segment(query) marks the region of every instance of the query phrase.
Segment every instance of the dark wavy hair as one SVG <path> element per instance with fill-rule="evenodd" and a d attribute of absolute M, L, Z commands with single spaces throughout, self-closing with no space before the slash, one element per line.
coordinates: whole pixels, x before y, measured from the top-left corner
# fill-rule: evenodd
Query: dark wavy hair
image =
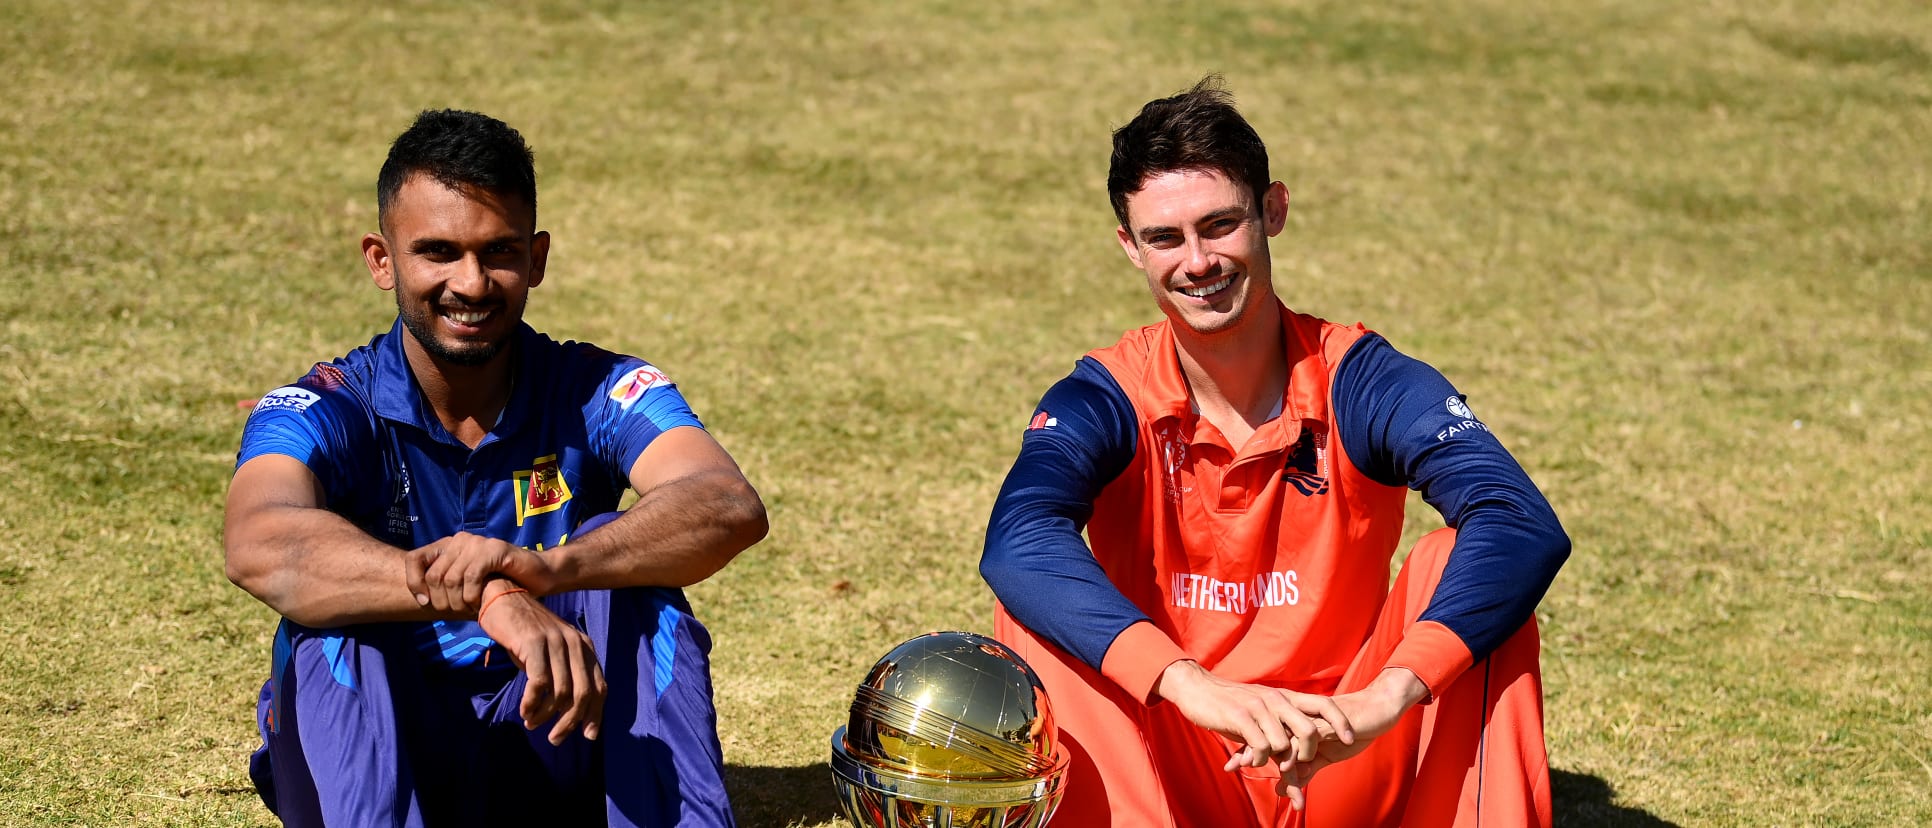
<path fill-rule="evenodd" d="M 476 112 L 446 109 L 422 111 L 411 126 L 395 140 L 381 169 L 377 184 L 379 220 L 384 220 L 403 183 L 412 175 L 423 174 L 452 189 L 475 187 L 502 196 L 520 197 L 528 207 L 534 228 L 537 201 L 533 154 L 518 131 L 501 121 Z"/>
<path fill-rule="evenodd" d="M 1215 171 L 1250 188 L 1257 210 L 1270 183 L 1266 148 L 1254 130 L 1235 108 L 1233 96 L 1223 88 L 1222 78 L 1211 73 L 1185 92 L 1148 102 L 1130 122 L 1114 131 L 1112 156 L 1107 180 L 1110 200 L 1121 226 L 1127 227 L 1127 197 L 1139 191 L 1149 177 L 1180 170 Z"/>

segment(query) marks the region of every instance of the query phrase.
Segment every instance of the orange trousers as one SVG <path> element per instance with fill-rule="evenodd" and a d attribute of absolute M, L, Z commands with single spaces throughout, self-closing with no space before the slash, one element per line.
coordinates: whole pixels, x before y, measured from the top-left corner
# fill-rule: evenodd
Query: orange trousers
<path fill-rule="evenodd" d="M 1070 762 L 1066 794 L 1049 828 L 1349 828 L 1356 825 L 1437 828 L 1549 826 L 1552 818 L 1543 726 L 1538 637 L 1534 618 L 1485 659 L 1479 660 L 1427 705 L 1418 705 L 1362 754 L 1319 771 L 1307 790 L 1307 811 L 1297 811 L 1273 792 L 1279 773 L 1271 766 L 1228 773 L 1220 770 L 1231 750 L 1219 736 L 1191 724 L 1169 704 L 1143 705 L 1091 668 L 1020 626 L 1000 608 L 994 634 L 1025 658 L 1044 681 Z M 1337 694 L 1362 688 L 1378 674 L 1404 632 L 1427 606 L 1453 544 L 1453 532 L 1444 528 L 1423 538 L 1405 561 L 1370 636 L 1341 680 Z"/>

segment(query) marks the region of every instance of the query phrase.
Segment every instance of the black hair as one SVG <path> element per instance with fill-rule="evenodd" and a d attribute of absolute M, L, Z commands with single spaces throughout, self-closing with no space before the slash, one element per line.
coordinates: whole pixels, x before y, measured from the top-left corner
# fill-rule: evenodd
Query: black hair
<path fill-rule="evenodd" d="M 405 181 L 413 175 L 423 174 L 452 189 L 475 187 L 497 195 L 520 197 L 529 208 L 533 227 L 537 203 L 533 154 L 518 131 L 501 121 L 476 112 L 446 109 L 422 111 L 411 126 L 396 138 L 380 171 L 377 186 L 379 217 L 385 217 Z"/>
<path fill-rule="evenodd" d="M 1233 96 L 1223 88 L 1219 75 L 1209 74 L 1187 91 L 1146 103 L 1134 119 L 1112 133 L 1113 149 L 1107 183 L 1110 200 L 1121 226 L 1127 227 L 1127 197 L 1139 191 L 1149 177 L 1180 170 L 1215 171 L 1252 190 L 1255 208 L 1259 210 L 1270 181 L 1266 147 L 1252 127 L 1235 109 Z"/>

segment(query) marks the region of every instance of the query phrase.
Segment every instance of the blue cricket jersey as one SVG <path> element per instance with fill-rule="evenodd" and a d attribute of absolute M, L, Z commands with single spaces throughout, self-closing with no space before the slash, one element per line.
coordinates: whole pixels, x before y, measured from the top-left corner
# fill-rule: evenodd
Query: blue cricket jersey
<path fill-rule="evenodd" d="M 513 393 L 498 422 L 473 451 L 455 439 L 441 424 L 418 388 L 403 350 L 404 330 L 399 320 L 387 333 L 261 398 L 245 426 L 236 467 L 267 453 L 299 459 L 316 475 L 326 495 L 326 507 L 375 537 L 402 549 L 413 549 L 467 530 L 537 551 L 563 545 L 582 521 L 617 508 L 635 460 L 659 434 L 679 426 L 703 427 L 666 375 L 645 361 L 576 342 L 559 343 L 523 324 L 517 332 Z M 475 667 L 493 642 L 474 621 L 437 621 L 420 624 L 417 639 L 426 663 L 455 668 Z"/>

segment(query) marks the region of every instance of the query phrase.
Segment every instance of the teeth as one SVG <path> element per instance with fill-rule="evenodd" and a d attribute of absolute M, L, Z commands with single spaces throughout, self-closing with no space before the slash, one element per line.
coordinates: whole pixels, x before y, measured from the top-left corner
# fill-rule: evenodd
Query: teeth
<path fill-rule="evenodd" d="M 488 312 L 451 312 L 447 314 L 449 318 L 459 323 L 468 325 L 477 323 L 488 317 Z"/>
<path fill-rule="evenodd" d="M 1232 282 L 1233 276 L 1231 275 L 1219 281 L 1203 286 L 1195 288 L 1182 288 L 1181 292 L 1192 297 L 1200 298 L 1212 295 L 1224 289 Z"/>

